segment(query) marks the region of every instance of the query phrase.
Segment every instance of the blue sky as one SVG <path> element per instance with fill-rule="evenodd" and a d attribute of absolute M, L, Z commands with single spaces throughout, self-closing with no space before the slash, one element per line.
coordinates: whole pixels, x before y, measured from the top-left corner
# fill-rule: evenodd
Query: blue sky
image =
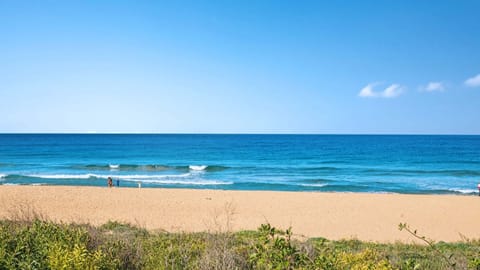
<path fill-rule="evenodd" d="M 220 133 L 360 133 L 429 134 L 480 134 L 480 1 L 196 1 L 18 1 L 0 0 L 0 132 L 91 132 Z"/>

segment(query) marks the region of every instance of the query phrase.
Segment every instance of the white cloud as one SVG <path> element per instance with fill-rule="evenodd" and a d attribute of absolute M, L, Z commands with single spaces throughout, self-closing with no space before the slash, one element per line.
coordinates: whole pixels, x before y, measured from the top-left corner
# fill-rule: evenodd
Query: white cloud
<path fill-rule="evenodd" d="M 426 86 L 422 87 L 421 88 L 422 91 L 430 92 L 443 91 L 445 90 L 445 86 L 443 82 L 429 82 Z"/>
<path fill-rule="evenodd" d="M 397 97 L 403 93 L 404 89 L 403 87 L 398 84 L 393 84 L 389 86 L 382 91 L 374 91 L 373 87 L 379 84 L 377 83 L 371 83 L 366 86 L 360 90 L 358 96 L 363 97 L 367 97 L 371 98 L 376 97 L 389 98 L 393 98 Z"/>
<path fill-rule="evenodd" d="M 480 74 L 477 75 L 473 77 L 468 79 L 464 82 L 466 86 L 471 87 L 479 87 L 480 85 Z"/>
<path fill-rule="evenodd" d="M 358 95 L 358 96 L 363 97 L 376 97 L 378 94 L 373 91 L 373 88 L 376 83 L 373 83 L 369 84 L 363 88 L 361 90 Z"/>
<path fill-rule="evenodd" d="M 381 94 L 383 97 L 388 98 L 393 98 L 398 96 L 402 94 L 403 90 L 403 89 L 400 85 L 396 84 L 392 84 L 384 90 Z"/>

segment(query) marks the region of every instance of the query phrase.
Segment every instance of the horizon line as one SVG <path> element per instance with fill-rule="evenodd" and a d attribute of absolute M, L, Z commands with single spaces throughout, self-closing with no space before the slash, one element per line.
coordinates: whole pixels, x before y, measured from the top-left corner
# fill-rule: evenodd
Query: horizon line
<path fill-rule="evenodd" d="M 0 135 L 347 135 L 358 136 L 367 135 L 400 136 L 479 136 L 480 134 L 474 133 L 306 133 L 270 133 L 254 132 L 250 133 L 246 132 L 219 132 L 215 133 L 201 132 L 196 133 L 194 132 L 0 132 Z"/>

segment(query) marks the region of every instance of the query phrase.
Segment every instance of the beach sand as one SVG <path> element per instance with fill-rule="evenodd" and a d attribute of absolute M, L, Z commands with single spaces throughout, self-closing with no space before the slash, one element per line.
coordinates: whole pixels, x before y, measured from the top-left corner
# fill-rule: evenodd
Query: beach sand
<path fill-rule="evenodd" d="M 181 231 L 196 232 L 200 231 L 255 230 L 260 224 L 268 222 L 276 227 L 285 229 L 291 226 L 298 237 L 323 237 L 329 239 L 355 239 L 380 242 L 411 242 L 415 239 L 406 232 L 397 230 L 399 223 L 407 223 L 420 234 L 437 241 L 459 241 L 465 238 L 480 239 L 480 198 L 476 196 L 376 194 L 348 193 L 282 192 L 260 191 L 231 191 L 211 190 L 83 187 L 65 186 L 5 186 L 0 186 L 0 218 L 9 218 L 30 211 L 34 211 L 54 221 L 88 223 L 99 225 L 111 220 L 126 222 L 153 230 L 158 229 L 174 232 Z"/>

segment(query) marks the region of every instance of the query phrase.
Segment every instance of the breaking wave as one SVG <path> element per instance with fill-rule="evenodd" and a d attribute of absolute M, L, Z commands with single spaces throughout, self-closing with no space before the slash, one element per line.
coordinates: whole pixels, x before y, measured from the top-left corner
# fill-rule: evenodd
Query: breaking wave
<path fill-rule="evenodd" d="M 114 175 L 92 174 L 40 174 L 18 175 L 2 175 L 6 178 L 1 178 L 3 179 L 15 181 L 20 180 L 23 182 L 25 178 L 55 179 L 63 180 L 74 179 L 93 180 L 100 179 L 104 180 L 111 176 L 115 180 L 119 180 L 129 182 L 137 182 L 161 185 L 187 185 L 192 186 L 199 185 L 197 186 L 230 185 L 235 184 L 232 182 L 203 179 L 198 177 L 198 174 L 192 173 L 184 173 L 182 174 L 172 174 L 142 175 Z M 47 183 L 40 183 L 34 182 L 29 185 L 44 185 Z M 22 184 L 24 183 L 3 183 L 5 185 Z"/>
<path fill-rule="evenodd" d="M 473 189 L 461 189 L 452 188 L 448 189 L 449 191 L 457 193 L 466 194 L 474 194 L 478 192 L 477 190 Z"/>
<path fill-rule="evenodd" d="M 209 166 L 203 165 L 190 165 L 189 168 L 190 170 L 197 171 L 203 171 Z"/>
<path fill-rule="evenodd" d="M 36 174 L 32 174 L 30 175 L 24 175 L 27 177 L 39 178 L 50 179 L 86 179 L 93 178 L 97 177 L 98 179 L 97 175 L 91 174 L 82 174 L 78 175 L 74 174 L 58 174 L 50 175 Z"/>
<path fill-rule="evenodd" d="M 183 178 L 191 176 L 190 172 L 185 174 L 173 175 L 109 175 L 87 174 L 63 174 L 45 175 L 41 174 L 25 175 L 28 177 L 38 178 L 51 179 L 86 179 L 95 178 L 106 179 L 109 177 L 116 179 L 128 180 L 133 179 L 158 179 L 179 178 Z"/>
<path fill-rule="evenodd" d="M 230 185 L 234 183 L 232 182 L 227 182 L 208 180 L 197 180 L 199 181 L 192 180 L 188 180 L 184 181 L 180 180 L 167 180 L 147 179 L 143 179 L 139 182 L 146 183 L 158 184 L 169 185 L 202 185 L 200 186 L 209 185 Z M 139 180 L 128 179 L 124 181 L 137 181 Z"/>
<path fill-rule="evenodd" d="M 324 187 L 328 185 L 329 184 L 323 183 L 324 184 L 318 183 L 314 184 L 300 184 L 301 186 L 312 187 Z"/>
<path fill-rule="evenodd" d="M 222 171 L 230 168 L 226 166 L 214 165 L 168 165 L 146 164 L 91 164 L 87 165 L 75 165 L 69 166 L 69 168 L 82 170 L 97 171 L 150 171 L 148 172 L 156 171 L 166 171 L 170 170 L 181 171 L 187 171 L 191 170 L 198 171 L 207 171 L 209 172 Z"/>

